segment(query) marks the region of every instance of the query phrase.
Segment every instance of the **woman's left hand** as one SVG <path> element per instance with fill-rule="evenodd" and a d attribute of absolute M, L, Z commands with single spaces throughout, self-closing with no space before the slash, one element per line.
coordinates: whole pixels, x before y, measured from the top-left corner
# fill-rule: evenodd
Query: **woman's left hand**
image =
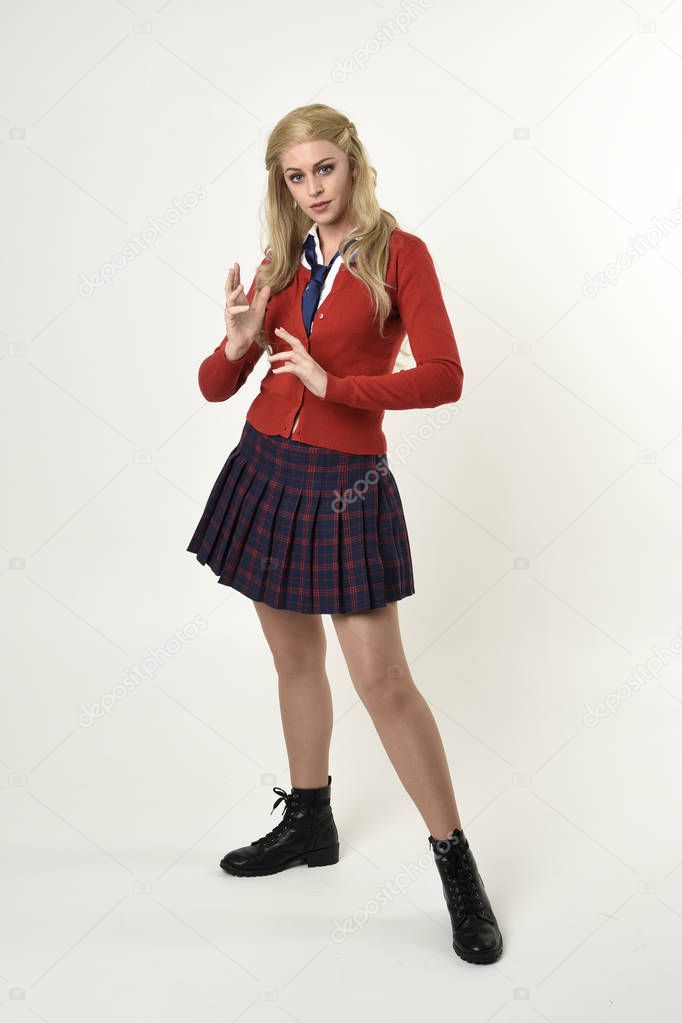
<path fill-rule="evenodd" d="M 271 364 L 276 360 L 286 360 L 286 364 L 272 370 L 273 374 L 282 373 L 294 373 L 312 393 L 318 397 L 323 398 L 326 392 L 327 380 L 327 375 L 325 371 L 310 355 L 300 340 L 281 327 L 276 327 L 274 332 L 277 336 L 291 344 L 291 351 L 280 352 L 269 356 Z"/>

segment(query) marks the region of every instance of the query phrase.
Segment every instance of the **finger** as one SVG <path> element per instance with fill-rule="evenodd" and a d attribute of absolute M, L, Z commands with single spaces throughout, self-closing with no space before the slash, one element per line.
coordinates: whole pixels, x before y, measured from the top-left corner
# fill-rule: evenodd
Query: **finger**
<path fill-rule="evenodd" d="M 271 361 L 277 360 L 282 361 L 286 359 L 291 360 L 293 359 L 294 353 L 290 351 L 281 352 L 275 353 L 269 357 Z"/>
<path fill-rule="evenodd" d="M 303 347 L 299 339 L 281 327 L 276 327 L 274 333 L 282 337 L 294 346 L 298 345 Z"/>
<path fill-rule="evenodd" d="M 234 313 L 238 313 L 250 310 L 250 306 L 248 305 L 240 305 L 226 306 L 226 310 L 230 315 Z"/>
<path fill-rule="evenodd" d="M 228 304 L 231 304 L 241 300 L 242 301 L 246 301 L 246 297 L 243 290 L 243 286 L 239 284 L 239 286 L 231 291 L 228 295 Z"/>
<path fill-rule="evenodd" d="M 239 267 L 236 262 L 233 266 L 228 269 L 227 278 L 225 284 L 225 293 L 228 298 L 230 292 L 238 290 L 241 286 Z"/>
<path fill-rule="evenodd" d="M 224 288 L 225 294 L 228 299 L 231 291 L 234 290 L 234 281 L 233 283 L 234 272 L 233 268 L 228 268 L 227 276 Z"/>
<path fill-rule="evenodd" d="M 258 314 L 264 313 L 264 310 L 270 297 L 271 291 L 270 285 L 265 285 L 259 292 L 256 306 Z"/>

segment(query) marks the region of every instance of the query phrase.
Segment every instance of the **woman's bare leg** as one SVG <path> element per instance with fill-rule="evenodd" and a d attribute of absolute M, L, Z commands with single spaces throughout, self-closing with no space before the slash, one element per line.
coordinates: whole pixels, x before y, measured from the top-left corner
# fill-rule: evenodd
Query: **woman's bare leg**
<path fill-rule="evenodd" d="M 332 698 L 325 665 L 326 649 L 326 636 L 320 615 L 299 613 L 273 608 L 263 602 L 253 601 L 271 652 L 278 677 L 280 711 L 289 763 L 291 785 L 300 788 L 315 788 L 328 785 L 329 751 L 333 721 Z"/>
<path fill-rule="evenodd" d="M 453 829 L 461 825 L 443 743 L 435 720 L 427 703 L 415 685 L 405 658 L 399 626 L 397 601 L 384 607 L 350 614 L 332 614 L 332 619 L 352 681 L 376 728 L 382 743 L 402 783 L 418 808 L 431 835 L 436 839 L 449 837 Z"/>

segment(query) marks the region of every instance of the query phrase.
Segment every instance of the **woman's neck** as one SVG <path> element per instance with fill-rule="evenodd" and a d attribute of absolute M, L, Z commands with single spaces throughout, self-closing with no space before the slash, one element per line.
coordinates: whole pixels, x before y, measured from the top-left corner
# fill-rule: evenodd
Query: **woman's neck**
<path fill-rule="evenodd" d="M 356 228 L 352 227 L 344 227 L 340 228 L 335 225 L 326 226 L 323 233 L 319 224 L 317 224 L 317 231 L 320 247 L 325 265 L 327 265 L 338 250 L 340 242 L 348 236 Z"/>

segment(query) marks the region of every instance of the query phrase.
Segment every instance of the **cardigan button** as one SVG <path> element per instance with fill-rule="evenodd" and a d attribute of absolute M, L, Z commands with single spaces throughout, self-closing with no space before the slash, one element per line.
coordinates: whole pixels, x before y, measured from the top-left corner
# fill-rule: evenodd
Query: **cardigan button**
<path fill-rule="evenodd" d="M 319 319 L 323 319 L 324 317 L 324 313 L 320 313 L 319 315 Z"/>

